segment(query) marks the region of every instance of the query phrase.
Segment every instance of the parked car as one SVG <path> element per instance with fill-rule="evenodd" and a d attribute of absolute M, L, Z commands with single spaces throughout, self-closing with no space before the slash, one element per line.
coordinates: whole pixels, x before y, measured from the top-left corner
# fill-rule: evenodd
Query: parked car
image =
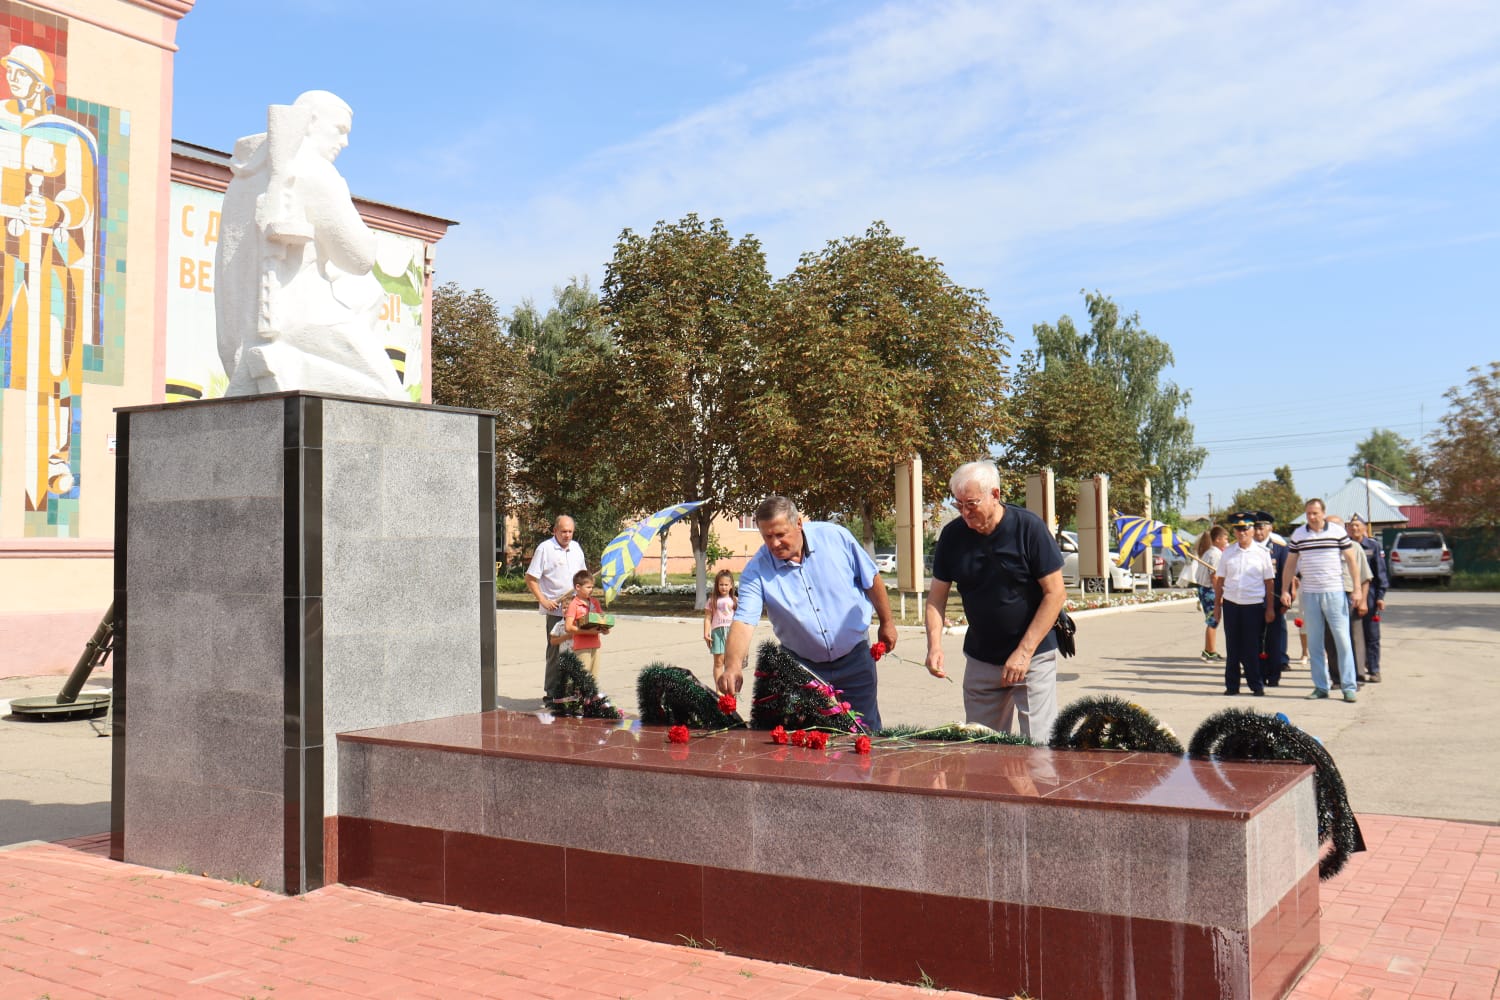
<path fill-rule="evenodd" d="M 1062 573 L 1065 587 L 1077 587 L 1079 583 L 1079 551 L 1078 538 L 1075 532 L 1063 530 L 1058 533 L 1058 543 L 1064 558 Z M 1128 568 L 1117 565 L 1118 553 L 1109 551 L 1109 586 L 1112 591 L 1122 590 L 1133 591 L 1139 583 Z"/>
<path fill-rule="evenodd" d="M 883 573 L 892 573 L 896 572 L 897 560 L 896 552 L 877 552 L 874 557 L 874 560 L 878 570 Z"/>
<path fill-rule="evenodd" d="M 1157 587 L 1166 588 L 1172 587 L 1182 571 L 1183 566 L 1189 560 L 1174 549 L 1157 546 L 1153 550 L 1153 585 Z"/>
<path fill-rule="evenodd" d="M 1429 530 L 1413 530 L 1397 533 L 1387 560 L 1389 577 L 1393 587 L 1398 581 L 1429 579 L 1444 583 L 1451 581 L 1453 570 L 1452 554 L 1440 532 Z"/>

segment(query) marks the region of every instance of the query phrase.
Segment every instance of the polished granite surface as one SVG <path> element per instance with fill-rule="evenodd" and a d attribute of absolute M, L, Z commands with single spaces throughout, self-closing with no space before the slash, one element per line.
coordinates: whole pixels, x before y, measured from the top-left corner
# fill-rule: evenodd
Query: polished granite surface
<path fill-rule="evenodd" d="M 634 719 L 615 722 L 555 717 L 548 713 L 491 712 L 450 717 L 341 734 L 342 740 L 494 756 L 721 777 L 872 788 L 898 792 L 1006 800 L 1045 800 L 1067 805 L 1112 808 L 1144 807 L 1240 819 L 1253 815 L 1313 770 L 1302 764 L 1202 761 L 1157 754 L 1052 750 L 1013 746 L 877 740 L 869 754 L 856 754 L 849 737 L 836 737 L 822 750 L 774 744 L 766 731 L 734 730 L 694 735 L 688 744 L 669 744 L 666 727 L 644 726 Z"/>

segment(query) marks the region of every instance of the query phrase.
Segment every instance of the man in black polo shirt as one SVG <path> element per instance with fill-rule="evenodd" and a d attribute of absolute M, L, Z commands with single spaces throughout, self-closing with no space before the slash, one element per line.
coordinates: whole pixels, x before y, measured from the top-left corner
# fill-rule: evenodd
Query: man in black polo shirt
<path fill-rule="evenodd" d="M 997 466 L 987 461 L 964 464 L 953 475 L 949 485 L 962 518 L 946 525 L 936 544 L 925 622 L 928 644 L 926 667 L 936 677 L 946 677 L 941 639 L 947 600 L 952 586 L 958 586 L 969 626 L 965 638 L 964 694 L 966 721 L 1006 732 L 1018 713 L 1021 734 L 1041 744 L 1048 740 L 1057 714 L 1056 683 L 1056 642 L 1052 629 L 1065 600 L 1061 553 L 1043 521 L 1023 508 L 1001 503 Z"/>

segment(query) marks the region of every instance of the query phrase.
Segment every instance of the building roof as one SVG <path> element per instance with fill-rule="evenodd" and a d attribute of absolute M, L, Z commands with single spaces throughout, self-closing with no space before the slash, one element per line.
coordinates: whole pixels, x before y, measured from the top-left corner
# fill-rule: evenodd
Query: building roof
<path fill-rule="evenodd" d="M 1409 520 L 1402 507 L 1420 506 L 1421 502 L 1418 498 L 1395 489 L 1380 480 L 1354 477 L 1332 494 L 1323 498 L 1327 513 L 1347 520 L 1353 514 L 1357 513 L 1370 523 L 1404 524 Z M 1306 519 L 1304 514 L 1298 516 L 1292 523 L 1301 525 Z"/>

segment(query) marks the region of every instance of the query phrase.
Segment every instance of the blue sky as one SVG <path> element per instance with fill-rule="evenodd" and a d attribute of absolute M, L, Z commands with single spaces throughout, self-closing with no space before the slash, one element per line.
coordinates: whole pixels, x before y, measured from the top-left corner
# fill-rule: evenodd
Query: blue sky
<path fill-rule="evenodd" d="M 395 3 L 384 0 L 202 0 L 179 26 L 173 136 L 220 149 L 264 127 L 265 108 L 313 87 L 335 91 L 355 108 L 354 132 L 340 165 L 356 194 L 461 221 L 438 248 L 438 280 L 487 289 L 507 310 L 527 297 L 546 307 L 553 287 L 585 274 L 597 286 L 619 233 L 694 212 L 761 239 L 773 276 L 787 274 L 800 255 L 882 220 L 967 285 L 984 289 L 1020 351 L 1032 345 L 1032 326 L 1067 313 L 1086 323 L 1081 289 L 1102 290 L 1175 350 L 1171 379 L 1192 391 L 1191 417 L 1209 456 L 1186 507 L 1199 512 L 1289 463 L 1303 495 L 1333 492 L 1358 441 L 1380 426 L 1417 440 L 1448 409 L 1442 393 L 1500 354 L 1500 321 L 1490 306 L 1500 282 L 1500 19 L 1492 2 L 1407 4 L 1375 2 L 891 3 L 797 0 L 726 3 Z"/>

